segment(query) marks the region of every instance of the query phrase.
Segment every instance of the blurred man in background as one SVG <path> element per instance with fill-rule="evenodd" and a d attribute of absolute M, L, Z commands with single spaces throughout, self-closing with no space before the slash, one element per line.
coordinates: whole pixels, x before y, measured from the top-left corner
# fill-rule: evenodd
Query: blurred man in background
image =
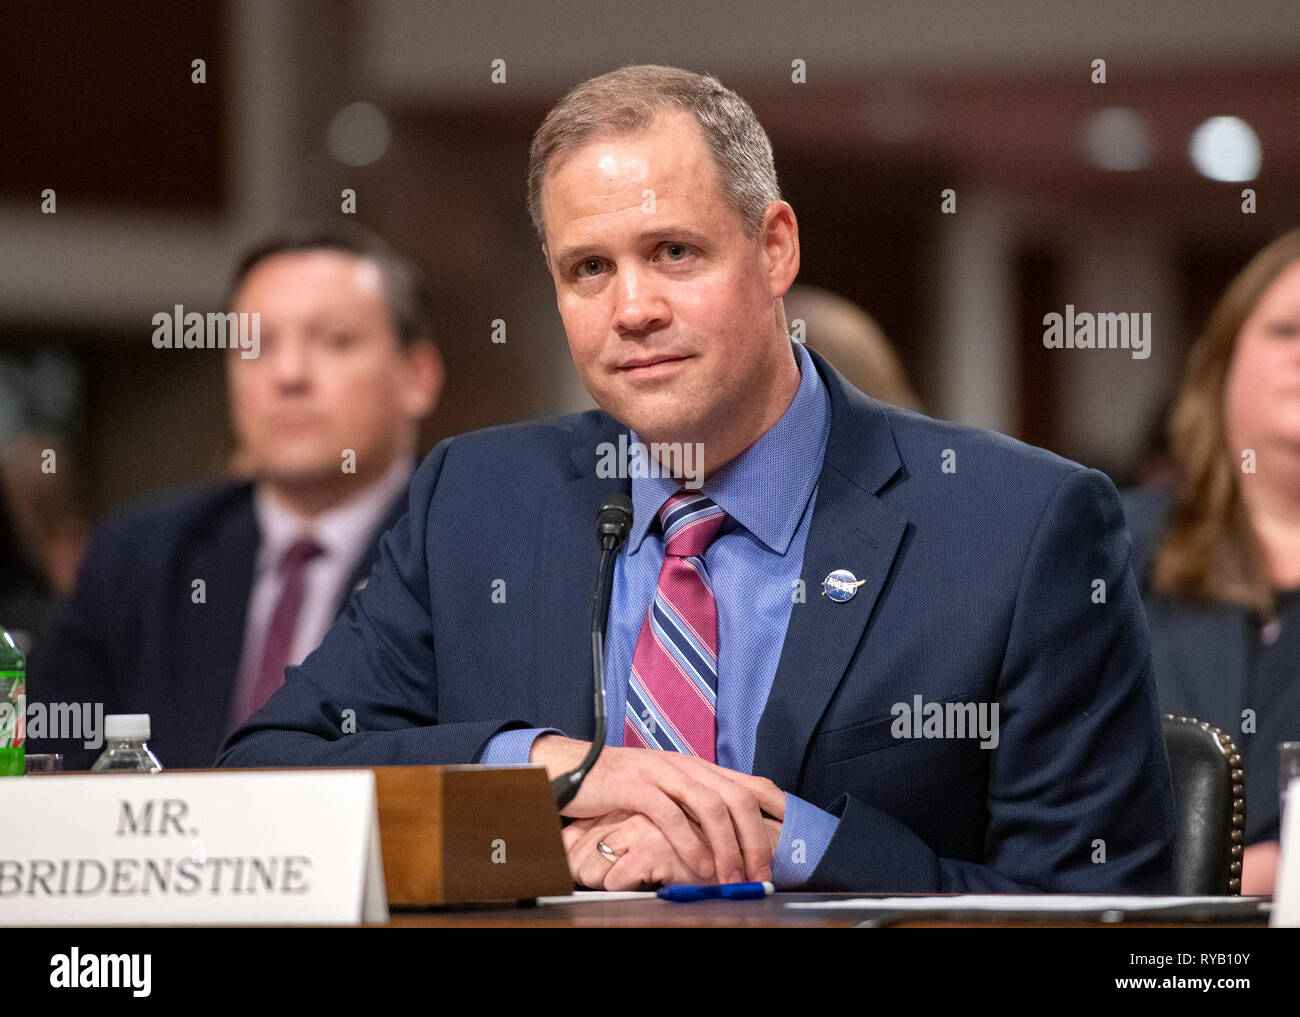
<path fill-rule="evenodd" d="M 419 423 L 436 405 L 443 379 L 442 361 L 432 338 L 429 298 L 419 271 L 368 233 L 311 228 L 266 241 L 240 259 L 229 291 L 228 310 L 260 315 L 260 351 L 254 358 L 228 353 L 227 376 L 237 461 L 252 479 L 180 494 L 127 511 L 103 524 L 93 538 L 72 596 L 51 624 L 46 650 L 33 665 L 32 698 L 43 702 L 103 703 L 104 713 L 150 713 L 152 720 L 151 746 L 166 768 L 210 766 L 224 735 L 263 703 L 282 682 L 285 666 L 298 663 L 312 650 L 370 570 L 380 537 L 403 513 L 407 482 L 416 464 Z M 32 739 L 31 750 L 64 752 L 66 769 L 88 768 L 97 752 L 78 741 Z"/>

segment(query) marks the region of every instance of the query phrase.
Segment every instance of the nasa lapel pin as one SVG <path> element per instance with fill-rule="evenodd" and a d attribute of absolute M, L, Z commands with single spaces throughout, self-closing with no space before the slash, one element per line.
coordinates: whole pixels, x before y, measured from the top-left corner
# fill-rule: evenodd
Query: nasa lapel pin
<path fill-rule="evenodd" d="M 857 580 L 852 572 L 842 569 L 837 569 L 829 574 L 822 582 L 822 594 L 829 597 L 834 601 L 842 603 L 851 600 L 856 594 L 859 587 L 864 584 L 866 580 Z"/>

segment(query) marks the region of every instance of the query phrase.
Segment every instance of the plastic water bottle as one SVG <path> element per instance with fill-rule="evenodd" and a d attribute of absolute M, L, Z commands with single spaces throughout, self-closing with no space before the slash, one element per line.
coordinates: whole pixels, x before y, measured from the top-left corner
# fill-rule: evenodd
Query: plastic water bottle
<path fill-rule="evenodd" d="M 154 773 L 162 771 L 162 765 L 147 746 L 147 740 L 150 736 L 150 716 L 146 714 L 130 714 L 126 715 L 109 715 L 105 717 L 106 746 L 103 752 L 90 769 L 94 772 L 131 772 Z"/>

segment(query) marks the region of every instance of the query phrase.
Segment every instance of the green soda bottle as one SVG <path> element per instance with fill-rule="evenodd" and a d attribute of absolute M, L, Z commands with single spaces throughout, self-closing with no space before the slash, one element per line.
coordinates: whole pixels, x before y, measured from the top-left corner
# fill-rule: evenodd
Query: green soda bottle
<path fill-rule="evenodd" d="M 25 776 L 25 658 L 10 634 L 0 629 L 0 776 Z"/>

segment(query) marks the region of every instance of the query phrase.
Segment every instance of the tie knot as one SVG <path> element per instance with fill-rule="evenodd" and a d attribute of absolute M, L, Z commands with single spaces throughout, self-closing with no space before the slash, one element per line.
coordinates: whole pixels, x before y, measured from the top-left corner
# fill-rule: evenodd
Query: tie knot
<path fill-rule="evenodd" d="M 688 557 L 701 556 L 716 536 L 720 527 L 727 517 L 725 512 L 706 496 L 688 492 L 679 492 L 667 500 L 658 512 L 665 543 L 665 554 L 677 557 Z"/>
<path fill-rule="evenodd" d="M 299 571 L 313 559 L 324 553 L 324 549 L 314 540 L 310 538 L 300 538 L 290 545 L 282 555 L 279 565 L 280 574 L 286 574 Z"/>

